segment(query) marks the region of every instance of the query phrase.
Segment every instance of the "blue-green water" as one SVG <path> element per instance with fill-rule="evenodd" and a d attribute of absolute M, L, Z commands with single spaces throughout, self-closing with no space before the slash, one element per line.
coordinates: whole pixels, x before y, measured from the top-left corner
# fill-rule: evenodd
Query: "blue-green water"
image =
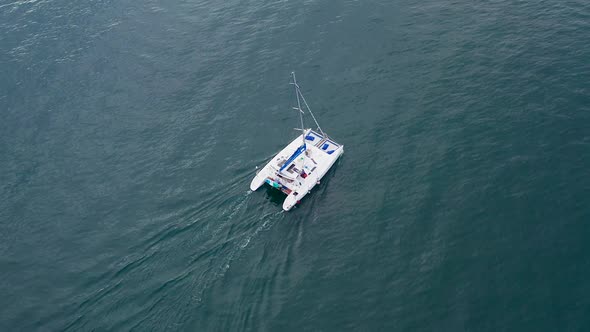
<path fill-rule="evenodd" d="M 590 291 L 590 77 L 590 4 L 586 1 L 413 1 L 234 1 L 144 1 L 0 0 L 0 331 L 209 331 L 269 330 L 458 331 L 590 331 Z M 324 130 L 347 148 L 341 160 L 312 194 L 290 213 L 281 212 L 281 195 L 270 189 L 248 192 L 254 170 L 294 137 L 297 118 L 289 75 L 293 69 Z"/>

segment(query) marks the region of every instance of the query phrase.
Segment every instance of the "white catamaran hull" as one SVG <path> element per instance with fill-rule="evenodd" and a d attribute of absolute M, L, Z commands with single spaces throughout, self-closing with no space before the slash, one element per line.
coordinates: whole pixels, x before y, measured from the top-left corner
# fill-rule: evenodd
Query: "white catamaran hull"
<path fill-rule="evenodd" d="M 330 139 L 322 130 L 301 92 L 296 80 L 295 73 L 292 73 L 293 82 L 291 84 L 295 86 L 297 105 L 294 109 L 298 111 L 301 124 L 300 130 L 302 134 L 281 151 L 266 165 L 259 171 L 251 182 L 250 188 L 253 192 L 266 183 L 288 195 L 283 204 L 283 210 L 288 211 L 292 208 L 314 188 L 337 160 L 343 154 L 343 146 Z M 302 101 L 316 124 L 319 132 L 309 129 L 304 129 L 303 112 L 301 105 Z"/>
<path fill-rule="evenodd" d="M 343 146 L 325 137 L 310 129 L 304 130 L 305 140 L 305 150 L 299 157 L 289 162 L 289 158 L 300 148 L 302 140 L 300 135 L 281 151 L 268 163 L 259 171 L 251 182 L 250 188 L 253 192 L 266 183 L 288 195 L 283 204 L 283 210 L 288 211 L 294 206 L 314 188 L 342 154 L 343 152 Z"/>

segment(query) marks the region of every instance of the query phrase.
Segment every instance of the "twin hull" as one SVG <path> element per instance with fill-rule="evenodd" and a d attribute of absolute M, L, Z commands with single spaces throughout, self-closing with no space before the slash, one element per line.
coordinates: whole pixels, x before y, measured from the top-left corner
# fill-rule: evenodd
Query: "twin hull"
<path fill-rule="evenodd" d="M 305 135 L 306 150 L 301 159 L 302 163 L 298 164 L 296 159 L 281 172 L 278 170 L 283 166 L 285 162 L 302 144 L 302 136 L 298 137 L 282 150 L 257 173 L 250 185 L 250 188 L 253 192 L 266 183 L 288 195 L 283 204 L 283 210 L 288 211 L 310 192 L 343 153 L 343 146 L 326 137 L 326 138 L 309 128 L 301 135 Z"/>

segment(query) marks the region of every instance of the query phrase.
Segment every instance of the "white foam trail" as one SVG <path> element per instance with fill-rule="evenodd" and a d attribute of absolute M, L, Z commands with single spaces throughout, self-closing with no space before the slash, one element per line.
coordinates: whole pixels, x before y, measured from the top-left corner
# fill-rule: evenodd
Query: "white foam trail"
<path fill-rule="evenodd" d="M 241 196 L 236 204 L 230 208 L 223 211 L 222 218 L 223 222 L 219 222 L 216 227 L 213 231 L 211 237 L 213 238 L 217 236 L 227 223 L 234 219 L 237 214 L 242 210 L 247 203 L 250 198 L 251 191 L 247 191 L 243 196 Z M 224 216 L 230 213 L 227 217 Z"/>
<path fill-rule="evenodd" d="M 260 220 L 264 219 L 264 222 L 260 225 L 252 232 L 250 234 L 246 234 L 244 238 L 238 242 L 224 258 L 214 274 L 213 278 L 211 278 L 203 290 L 208 288 L 211 283 L 220 278 L 224 276 L 227 271 L 231 266 L 231 263 L 238 258 L 242 251 L 244 251 L 249 245 L 258 235 L 261 231 L 269 229 L 273 222 L 278 220 L 278 218 L 282 216 L 282 211 L 278 211 L 269 215 L 262 216 Z"/>

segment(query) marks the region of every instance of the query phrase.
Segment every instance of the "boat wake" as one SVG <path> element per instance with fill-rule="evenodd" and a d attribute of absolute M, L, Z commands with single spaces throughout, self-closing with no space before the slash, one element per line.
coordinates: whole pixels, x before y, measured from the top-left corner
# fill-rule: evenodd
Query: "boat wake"
<path fill-rule="evenodd" d="M 253 196 L 251 191 L 243 189 L 244 181 L 249 174 L 239 174 L 236 178 L 228 179 L 228 183 L 220 183 L 211 188 L 209 197 L 197 205 L 173 208 L 177 211 L 164 214 L 160 217 L 161 227 L 145 237 L 143 241 L 130 248 L 132 253 L 122 258 L 111 271 L 101 274 L 94 283 L 87 285 L 91 289 L 71 310 L 77 312 L 73 319 L 65 325 L 65 330 L 76 330 L 95 317 L 109 313 L 109 299 L 116 298 L 127 299 L 122 303 L 132 308 L 142 308 L 124 317 L 111 320 L 112 327 L 123 330 L 140 329 L 154 323 L 153 319 L 166 316 L 163 311 L 172 294 L 184 293 L 188 296 L 175 299 L 180 309 L 165 325 L 178 323 L 175 317 L 185 317 L 190 316 L 189 308 L 202 305 L 209 298 L 212 287 L 224 277 L 234 262 L 250 247 L 256 243 L 261 234 L 282 218 L 282 213 L 273 208 L 271 213 L 260 213 L 253 215 L 247 212 L 253 208 L 251 201 Z M 168 263 L 165 270 L 154 265 L 154 261 L 166 257 Z M 146 283 L 145 274 L 154 276 Z"/>

